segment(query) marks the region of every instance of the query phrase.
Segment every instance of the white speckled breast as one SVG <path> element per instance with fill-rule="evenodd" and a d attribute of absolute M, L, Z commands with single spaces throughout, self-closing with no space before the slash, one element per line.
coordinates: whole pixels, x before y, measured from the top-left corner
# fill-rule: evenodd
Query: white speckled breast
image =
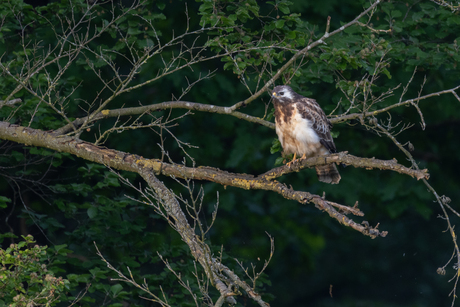
<path fill-rule="evenodd" d="M 312 156 L 328 154 L 328 151 L 321 145 L 319 137 L 312 127 L 312 123 L 308 120 L 302 117 L 295 107 L 294 113 L 289 123 L 284 122 L 284 120 L 282 116 L 276 119 L 276 132 L 286 155 L 296 153 L 298 157 L 299 157 L 305 154 L 307 158 Z"/>

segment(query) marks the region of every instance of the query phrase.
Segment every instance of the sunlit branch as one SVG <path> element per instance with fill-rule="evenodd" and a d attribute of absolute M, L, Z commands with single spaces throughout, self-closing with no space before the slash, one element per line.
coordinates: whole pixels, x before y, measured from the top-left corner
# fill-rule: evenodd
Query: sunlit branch
<path fill-rule="evenodd" d="M 306 167 L 310 167 L 332 163 L 341 163 L 368 170 L 374 169 L 389 170 L 408 175 L 418 180 L 421 179 L 429 179 L 428 169 L 421 170 L 408 168 L 400 164 L 398 164 L 396 159 L 390 160 L 381 160 L 373 158 L 364 158 L 348 155 L 347 152 L 341 152 L 339 153 L 333 154 L 326 156 L 319 156 L 307 159 L 295 161 L 290 167 L 286 166 L 282 166 L 271 170 L 263 174 L 258 176 L 258 178 L 264 178 L 268 180 L 280 177 L 283 175 L 293 172 L 297 172 Z"/>
<path fill-rule="evenodd" d="M 345 225 L 372 237 L 385 234 L 376 229 L 360 225 L 347 218 L 342 214 L 338 212 L 323 198 L 308 192 L 298 191 L 292 189 L 274 179 L 282 175 L 308 167 L 330 163 L 347 163 L 358 167 L 387 169 L 407 174 L 419 178 L 428 177 L 426 170 L 422 170 L 417 173 L 398 164 L 393 160 L 384 162 L 374 159 L 362 159 L 350 156 L 343 153 L 326 156 L 315 157 L 301 162 L 301 166 L 294 165 L 292 169 L 286 166 L 275 169 L 257 177 L 251 175 L 231 173 L 210 167 L 188 167 L 182 165 L 167 163 L 154 159 L 148 159 L 135 155 L 100 147 L 80 140 L 76 138 L 65 136 L 58 136 L 38 130 L 14 125 L 4 122 L 0 122 L 0 138 L 31 145 L 45 147 L 60 151 L 65 151 L 88 160 L 103 164 L 116 169 L 132 171 L 143 175 L 160 173 L 167 176 L 186 179 L 195 179 L 215 182 L 225 186 L 232 186 L 244 189 L 261 189 L 276 192 L 285 198 L 297 201 L 303 204 L 312 203 L 320 209 L 326 211 L 329 215 Z"/>

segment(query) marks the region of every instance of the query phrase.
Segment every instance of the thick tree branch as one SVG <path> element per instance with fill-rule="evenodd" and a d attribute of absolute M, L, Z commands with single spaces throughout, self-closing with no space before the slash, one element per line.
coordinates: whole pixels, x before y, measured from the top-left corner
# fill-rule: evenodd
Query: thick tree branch
<path fill-rule="evenodd" d="M 422 169 L 424 170 L 408 168 L 402 165 L 398 164 L 396 159 L 390 160 L 381 160 L 373 158 L 362 158 L 350 155 L 345 152 L 341 152 L 339 153 L 333 154 L 326 156 L 319 156 L 307 159 L 299 159 L 292 164 L 290 168 L 286 166 L 282 166 L 271 170 L 263 174 L 258 176 L 258 178 L 264 178 L 268 180 L 279 177 L 285 174 L 299 171 L 304 168 L 319 165 L 323 165 L 331 163 L 340 163 L 370 170 L 374 168 L 384 170 L 391 170 L 399 173 L 408 175 L 418 180 L 423 179 L 429 179 L 429 174 L 427 169 Z"/>
<path fill-rule="evenodd" d="M 180 235 L 182 239 L 189 247 L 196 260 L 201 264 L 212 283 L 226 300 L 229 304 L 236 304 L 236 300 L 232 296 L 232 292 L 227 286 L 217 275 L 211 268 L 214 261 L 209 253 L 210 249 L 205 243 L 198 239 L 193 230 L 190 226 L 182 210 L 176 197 L 154 174 L 150 169 L 141 167 L 139 169 L 139 173 L 148 184 L 149 186 L 153 188 L 167 212 L 168 216 L 174 219 L 174 227 Z"/>
<path fill-rule="evenodd" d="M 193 168 L 182 165 L 165 163 L 155 159 L 146 159 L 139 156 L 97 146 L 80 140 L 76 138 L 67 136 L 57 137 L 52 134 L 38 130 L 14 125 L 4 122 L 0 122 L 0 138 L 35 146 L 47 147 L 54 150 L 67 152 L 91 161 L 106 165 L 112 168 L 136 172 L 151 184 L 156 183 L 156 179 L 151 179 L 149 174 L 159 173 L 176 178 L 205 180 L 218 183 L 224 186 L 231 186 L 246 189 L 259 189 L 273 191 L 288 199 L 295 200 L 303 204 L 312 202 L 317 208 L 326 212 L 341 223 L 372 237 L 385 236 L 386 232 L 380 232 L 376 229 L 358 224 L 337 211 L 333 208 L 333 204 L 319 196 L 307 192 L 294 190 L 273 179 L 287 173 L 300 170 L 300 166 L 295 165 L 291 170 L 287 166 L 281 167 L 257 177 L 245 174 L 236 174 L 209 167 L 199 167 Z M 355 157 L 349 158 L 344 154 L 337 154 L 333 156 L 312 158 L 301 162 L 303 168 L 333 162 L 342 162 L 351 164 L 360 159 Z M 413 175 L 412 171 L 396 164 L 394 161 L 382 163 L 375 159 L 365 159 L 359 166 L 369 168 L 379 167 L 380 168 L 394 170 Z M 170 206 L 169 214 L 174 214 L 177 220 L 184 220 L 182 216 L 178 214 L 177 207 Z M 426 171 L 422 171 L 422 175 L 426 177 Z"/>
<path fill-rule="evenodd" d="M 173 221 L 169 221 L 181 236 L 183 241 L 189 246 L 192 254 L 205 270 L 206 274 L 218 291 L 225 297 L 227 302 L 231 304 L 236 304 L 236 300 L 233 297 L 233 293 L 223 281 L 219 278 L 214 263 L 217 261 L 210 256 L 210 248 L 196 236 L 192 228 L 189 224 L 183 212 L 175 195 L 154 175 L 154 171 L 150 166 L 149 160 L 143 158 L 138 156 L 125 153 L 96 146 L 73 137 L 57 137 L 52 134 L 38 130 L 10 124 L 5 122 L 0 122 L 0 138 L 26 144 L 32 146 L 37 146 L 44 147 L 63 152 L 67 152 L 91 161 L 106 165 L 113 168 L 135 172 L 141 175 L 151 188 L 152 187 L 166 211 L 168 216 Z M 261 297 L 257 295 L 258 301 Z M 251 296 L 253 292 L 247 294 Z"/>

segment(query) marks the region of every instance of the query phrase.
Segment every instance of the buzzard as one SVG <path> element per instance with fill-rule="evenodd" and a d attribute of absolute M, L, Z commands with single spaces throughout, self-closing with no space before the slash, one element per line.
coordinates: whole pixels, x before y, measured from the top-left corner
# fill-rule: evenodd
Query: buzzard
<path fill-rule="evenodd" d="M 283 85 L 275 87 L 272 94 L 275 111 L 276 132 L 283 149 L 284 155 L 294 154 L 294 158 L 288 165 L 296 159 L 296 156 L 301 156 L 303 159 L 320 155 L 325 155 L 337 152 L 330 131 L 332 125 L 319 105 L 314 99 L 304 97 L 294 92 L 290 86 Z M 315 166 L 319 181 L 336 184 L 342 179 L 334 163 L 321 166 Z"/>

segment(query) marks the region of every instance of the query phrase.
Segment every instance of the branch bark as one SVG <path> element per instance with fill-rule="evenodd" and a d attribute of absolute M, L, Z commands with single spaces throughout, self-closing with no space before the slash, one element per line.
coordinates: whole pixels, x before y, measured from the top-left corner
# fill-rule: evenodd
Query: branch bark
<path fill-rule="evenodd" d="M 0 138 L 9 140 L 28 145 L 46 147 L 54 150 L 67 152 L 90 161 L 96 162 L 116 169 L 130 171 L 140 174 L 156 191 L 160 195 L 166 195 L 161 198 L 168 202 L 166 191 L 161 193 L 156 186 L 158 182 L 150 177 L 154 174 L 161 174 L 177 178 L 212 181 L 225 186 L 231 186 L 246 189 L 258 189 L 276 192 L 285 198 L 293 200 L 303 204 L 312 203 L 319 209 L 325 211 L 332 217 L 341 223 L 373 238 L 386 235 L 386 232 L 381 232 L 376 228 L 369 227 L 368 224 L 361 225 L 346 217 L 346 213 L 353 212 L 353 208 L 346 210 L 341 209 L 344 215 L 333 208 L 336 204 L 316 195 L 303 191 L 296 191 L 279 182 L 274 179 L 291 172 L 298 171 L 304 168 L 329 163 L 337 163 L 341 162 L 360 167 L 385 169 L 397 171 L 418 178 L 428 178 L 427 170 L 422 170 L 418 173 L 401 165 L 397 164 L 394 160 L 386 161 L 374 159 L 363 159 L 340 153 L 324 157 L 317 157 L 301 161 L 291 168 L 284 166 L 274 169 L 256 177 L 252 175 L 231 173 L 210 167 L 188 167 L 181 165 L 162 162 L 156 159 L 146 159 L 140 156 L 97 146 L 70 136 L 56 136 L 51 133 L 10 124 L 6 122 L 0 122 Z M 180 207 L 169 206 L 168 214 L 174 215 L 175 221 L 185 220 Z"/>
<path fill-rule="evenodd" d="M 53 135 L 62 135 L 75 130 L 85 124 L 89 124 L 105 118 L 110 118 L 123 116 L 138 115 L 145 113 L 171 109 L 182 109 L 228 115 L 254 123 L 262 125 L 268 128 L 275 129 L 275 124 L 258 117 L 253 116 L 237 111 L 232 111 L 230 107 L 226 107 L 199 103 L 187 101 L 170 101 L 138 107 L 115 109 L 110 110 L 106 109 L 96 114 L 89 121 L 89 117 L 76 118 L 73 122 L 53 131 Z M 429 94 L 397 103 L 390 106 L 373 111 L 360 113 L 355 113 L 344 115 L 337 115 L 329 119 L 332 124 L 340 123 L 356 119 L 363 121 L 365 118 L 374 116 L 378 114 L 384 113 L 394 108 L 411 104 L 432 97 L 439 96 L 445 94 L 452 94 L 460 103 L 460 98 L 455 91 L 460 89 L 460 85 L 453 88 Z"/>

